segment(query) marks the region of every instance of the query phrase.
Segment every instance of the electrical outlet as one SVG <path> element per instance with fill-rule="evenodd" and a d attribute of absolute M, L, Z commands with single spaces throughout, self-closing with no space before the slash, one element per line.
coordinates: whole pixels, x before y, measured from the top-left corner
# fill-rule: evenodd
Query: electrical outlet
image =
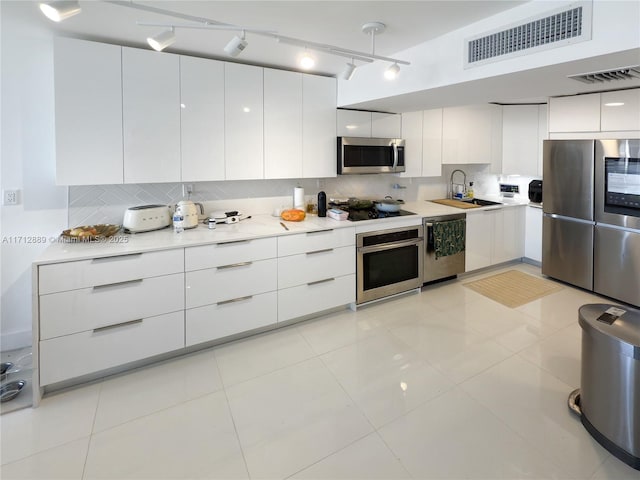
<path fill-rule="evenodd" d="M 182 196 L 185 197 L 190 198 L 194 191 L 194 185 L 192 184 L 183 184 L 182 187 Z"/>
<path fill-rule="evenodd" d="M 18 202 L 19 190 L 4 190 L 3 193 L 3 205 L 16 205 L 20 202 Z"/>

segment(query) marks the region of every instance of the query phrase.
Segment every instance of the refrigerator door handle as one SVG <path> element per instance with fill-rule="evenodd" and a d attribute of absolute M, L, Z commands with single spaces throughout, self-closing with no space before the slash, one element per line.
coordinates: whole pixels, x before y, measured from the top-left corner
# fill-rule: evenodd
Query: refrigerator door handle
<path fill-rule="evenodd" d="M 597 227 L 625 232 L 640 234 L 640 230 L 623 227 L 615 225 L 600 223 L 595 223 Z"/>
<path fill-rule="evenodd" d="M 595 221 L 580 219 L 578 218 L 559 215 L 558 214 L 544 213 L 544 216 L 550 218 L 569 221 L 579 223 L 590 225 L 595 225 Z"/>

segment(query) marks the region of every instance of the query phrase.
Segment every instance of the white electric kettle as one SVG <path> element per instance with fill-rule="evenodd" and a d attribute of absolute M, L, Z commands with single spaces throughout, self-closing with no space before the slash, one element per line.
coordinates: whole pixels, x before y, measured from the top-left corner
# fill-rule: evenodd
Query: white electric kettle
<path fill-rule="evenodd" d="M 188 200 L 178 202 L 175 210 L 183 216 L 183 225 L 184 229 L 188 229 L 197 227 L 199 222 L 198 211 L 197 205 L 199 206 L 201 211 L 203 211 L 203 207 L 200 203 L 195 203 L 189 200 Z"/>

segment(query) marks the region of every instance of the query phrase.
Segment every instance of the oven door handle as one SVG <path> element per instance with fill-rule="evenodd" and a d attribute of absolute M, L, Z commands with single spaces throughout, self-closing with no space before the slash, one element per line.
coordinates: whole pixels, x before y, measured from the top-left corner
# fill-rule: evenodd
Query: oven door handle
<path fill-rule="evenodd" d="M 364 247 L 360 247 L 357 249 L 358 253 L 362 253 L 363 254 L 387 250 L 409 246 L 417 245 L 423 242 L 423 238 L 418 238 L 411 241 L 401 242 L 397 242 L 386 244 L 375 245 Z"/>

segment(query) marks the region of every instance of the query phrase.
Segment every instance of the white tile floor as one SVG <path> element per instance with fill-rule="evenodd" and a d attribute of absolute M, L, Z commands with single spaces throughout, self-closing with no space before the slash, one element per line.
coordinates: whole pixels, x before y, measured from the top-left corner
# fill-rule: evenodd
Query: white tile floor
<path fill-rule="evenodd" d="M 44 397 L 40 408 L 22 410 L 1 416 L 1 478 L 76 479 L 191 478 L 417 479 L 640 479 L 640 472 L 631 469 L 602 449 L 567 409 L 567 396 L 579 385 L 581 332 L 577 324 L 577 308 L 584 303 L 610 302 L 571 287 L 516 309 L 507 308 L 468 289 L 461 284 L 494 271 L 425 288 L 421 294 L 408 295 L 353 311 L 348 310 Z M 539 269 L 525 264 L 508 266 L 539 276 Z"/>

